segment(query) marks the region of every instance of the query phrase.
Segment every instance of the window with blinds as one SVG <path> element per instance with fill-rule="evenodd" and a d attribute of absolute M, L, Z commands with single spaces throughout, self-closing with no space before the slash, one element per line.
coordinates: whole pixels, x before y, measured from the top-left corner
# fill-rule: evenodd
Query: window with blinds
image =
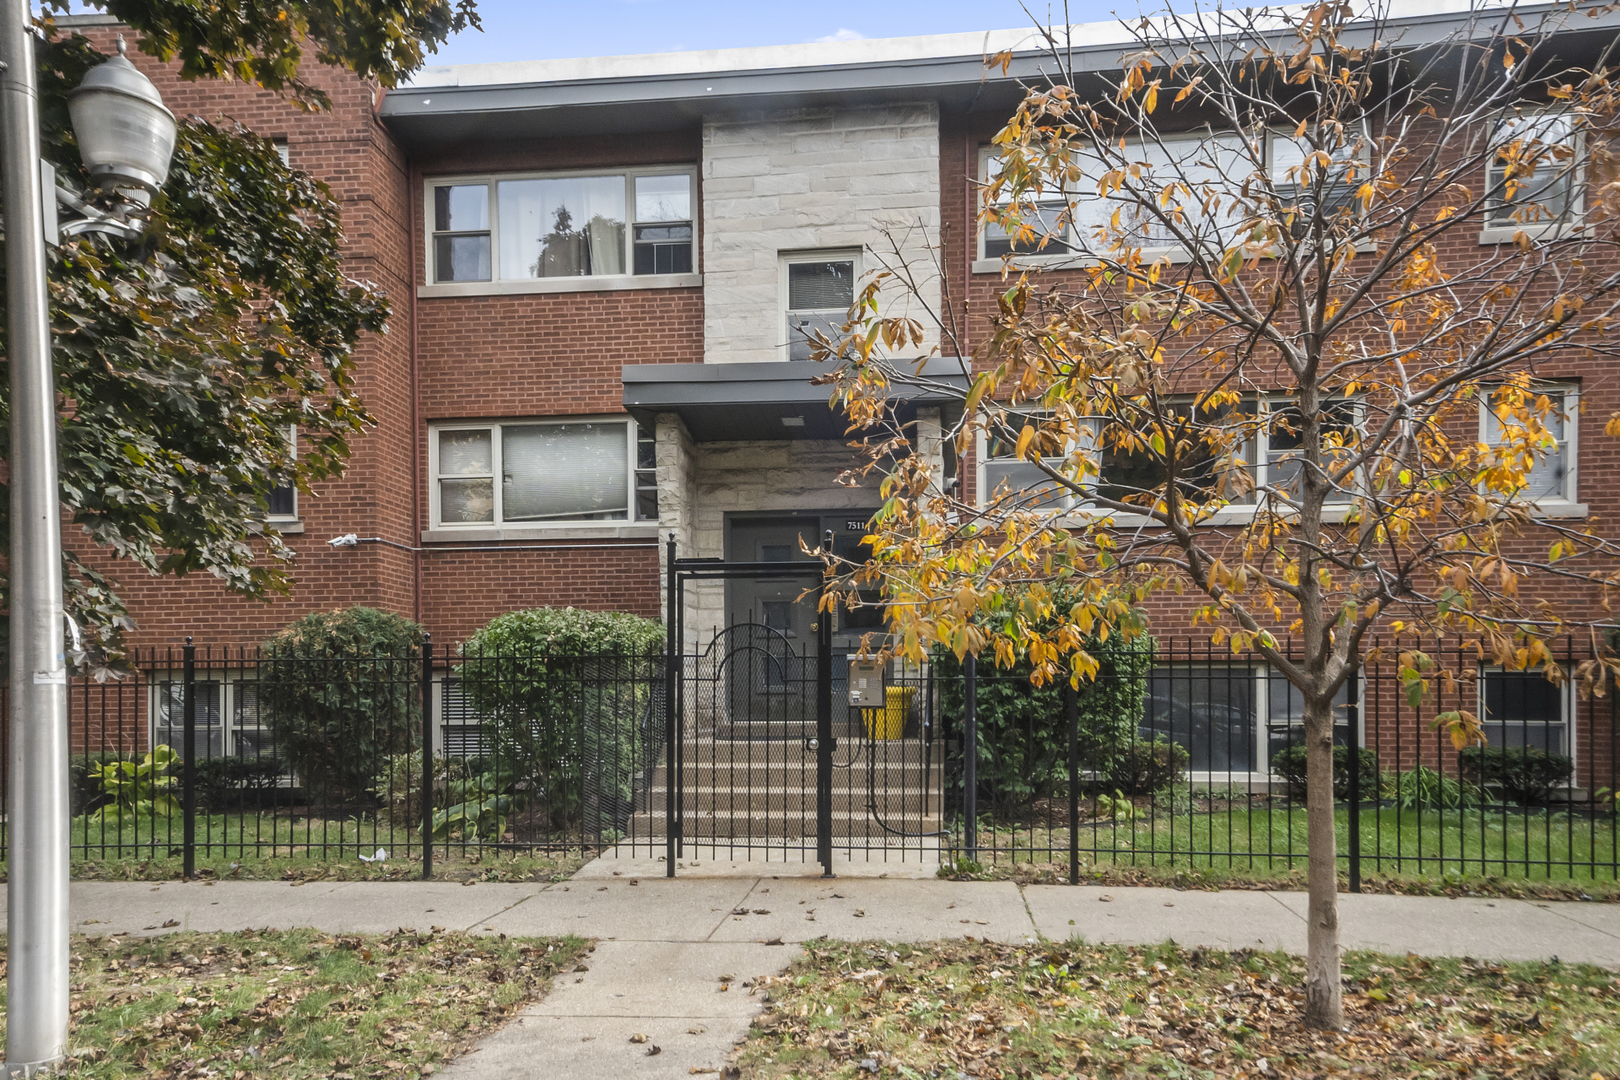
<path fill-rule="evenodd" d="M 788 359 L 796 361 L 810 360 L 820 338 L 835 345 L 842 337 L 856 293 L 856 280 L 860 271 L 859 253 L 854 251 L 800 253 L 783 256 L 782 271 Z"/>

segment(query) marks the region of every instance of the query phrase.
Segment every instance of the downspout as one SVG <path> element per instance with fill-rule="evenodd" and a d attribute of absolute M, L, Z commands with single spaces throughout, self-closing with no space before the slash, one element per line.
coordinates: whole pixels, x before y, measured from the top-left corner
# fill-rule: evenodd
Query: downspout
<path fill-rule="evenodd" d="M 423 443 L 420 428 L 420 396 L 417 303 L 417 274 L 419 261 L 424 255 L 419 246 L 415 215 L 418 204 L 412 197 L 412 190 L 417 186 L 414 182 L 414 169 L 406 162 L 406 203 L 409 226 L 409 288 L 410 296 L 409 341 L 411 396 L 412 502 L 412 534 L 419 537 L 423 525 L 421 512 Z M 423 615 L 423 555 L 420 546 L 412 548 L 414 620 L 420 625 Z"/>

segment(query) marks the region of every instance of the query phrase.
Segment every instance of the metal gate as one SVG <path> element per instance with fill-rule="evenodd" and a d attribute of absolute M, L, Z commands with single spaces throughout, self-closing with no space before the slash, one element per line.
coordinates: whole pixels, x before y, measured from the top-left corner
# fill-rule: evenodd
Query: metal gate
<path fill-rule="evenodd" d="M 837 858 L 927 862 L 939 859 L 942 804 L 934 688 L 926 665 L 906 666 L 891 662 L 878 671 L 860 670 L 866 684 L 852 702 L 849 652 L 834 649 L 839 608 L 827 609 L 821 562 L 797 561 L 732 562 L 678 558 L 673 538 L 667 544 L 667 645 L 664 759 L 649 789 L 650 802 L 663 801 L 667 874 L 673 877 L 677 864 L 729 858 L 819 862 L 830 877 Z M 740 616 L 701 630 L 688 625 L 688 589 L 703 582 L 749 583 L 748 594 L 765 598 Z"/>

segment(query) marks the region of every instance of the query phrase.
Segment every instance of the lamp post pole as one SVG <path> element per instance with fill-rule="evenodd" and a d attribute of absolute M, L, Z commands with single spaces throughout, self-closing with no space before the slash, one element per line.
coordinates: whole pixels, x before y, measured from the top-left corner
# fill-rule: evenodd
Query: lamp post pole
<path fill-rule="evenodd" d="M 29 0 L 0 0 L 0 192 L 4 210 L 10 400 L 10 732 L 8 834 L 7 1022 L 5 1074 L 28 1075 L 66 1055 L 69 1017 L 68 865 L 69 841 L 68 759 L 62 562 L 57 471 L 57 413 L 50 347 L 43 200 L 54 195 L 43 190 L 39 145 L 38 96 Z"/>

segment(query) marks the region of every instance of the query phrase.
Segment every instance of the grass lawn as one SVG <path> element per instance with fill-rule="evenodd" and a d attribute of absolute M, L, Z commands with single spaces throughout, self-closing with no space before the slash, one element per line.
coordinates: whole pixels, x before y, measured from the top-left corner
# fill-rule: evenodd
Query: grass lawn
<path fill-rule="evenodd" d="M 1472 879 L 1494 879 L 1614 890 L 1620 858 L 1620 839 L 1613 817 L 1597 820 L 1555 812 L 1528 815 L 1475 809 L 1418 811 L 1370 807 L 1360 813 L 1361 868 L 1364 878 L 1447 883 Z M 1128 867 L 1212 872 L 1218 876 L 1266 880 L 1290 878 L 1304 872 L 1307 843 L 1304 810 L 1238 806 L 1224 811 L 1171 814 L 1141 808 L 1134 817 L 1083 824 L 1078 836 L 1082 868 Z M 980 864 L 1016 873 L 1018 866 L 1032 866 L 1031 877 L 1048 877 L 1032 867 L 1061 860 L 1066 869 L 1069 840 L 1066 818 L 1061 826 L 1028 828 L 980 827 Z M 1341 870 L 1347 869 L 1349 811 L 1341 808 L 1336 815 Z"/>
<path fill-rule="evenodd" d="M 424 1076 L 544 991 L 554 973 L 573 969 L 591 946 L 581 939 L 505 939 L 443 932 L 332 936 L 306 930 L 212 934 L 190 933 L 148 938 L 78 936 L 72 938 L 72 1020 L 68 1074 L 86 1078 L 161 1077 L 395 1078 Z"/>
<path fill-rule="evenodd" d="M 1301 1025 L 1303 961 L 1283 954 L 1054 944 L 1015 946 L 957 941 L 912 945 L 817 941 L 787 975 L 768 980 L 768 1006 L 735 1056 L 743 1076 L 761 1078 L 932 1078 L 1337 1077 L 1409 1078 L 1444 1077 L 1603 1080 L 1620 1075 L 1620 977 L 1603 969 L 1549 964 L 1493 964 L 1350 952 L 1345 959 L 1347 1032 L 1307 1033 Z"/>

